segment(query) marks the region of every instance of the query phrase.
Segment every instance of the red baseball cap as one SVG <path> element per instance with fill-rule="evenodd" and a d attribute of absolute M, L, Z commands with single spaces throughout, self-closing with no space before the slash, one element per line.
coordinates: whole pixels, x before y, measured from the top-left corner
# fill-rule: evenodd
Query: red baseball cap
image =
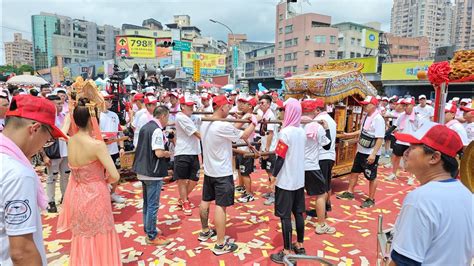
<path fill-rule="evenodd" d="M 201 99 L 206 100 L 210 100 L 211 96 L 209 93 L 204 93 L 202 94 L 201 95 Z"/>
<path fill-rule="evenodd" d="M 151 95 L 147 96 L 144 99 L 144 103 L 147 104 L 156 104 L 158 101 L 159 100 L 155 97 Z"/>
<path fill-rule="evenodd" d="M 411 135 L 402 133 L 395 133 L 395 136 L 398 140 L 412 144 L 423 144 L 429 147 L 446 155 L 454 158 L 459 151 L 463 148 L 463 144 L 458 134 L 444 125 L 442 125 L 432 122 L 426 122 L 417 130 Z"/>
<path fill-rule="evenodd" d="M 415 99 L 413 98 L 405 98 L 403 101 L 404 105 L 405 104 L 415 105 Z"/>
<path fill-rule="evenodd" d="M 186 96 L 183 96 L 179 98 L 179 103 L 182 104 L 189 106 L 193 106 L 195 104 L 193 100 L 185 97 Z"/>
<path fill-rule="evenodd" d="M 144 94 L 140 93 L 138 93 L 134 95 L 133 100 L 134 101 L 143 100 L 144 98 Z"/>
<path fill-rule="evenodd" d="M 374 96 L 367 96 L 364 100 L 360 102 L 360 104 L 365 105 L 369 104 L 378 105 L 378 101 L 376 97 Z"/>
<path fill-rule="evenodd" d="M 302 101 L 301 105 L 302 109 L 302 112 L 312 112 L 316 110 L 317 108 L 321 108 L 324 107 L 324 101 L 321 99 L 316 99 L 314 100 L 306 100 Z"/>
<path fill-rule="evenodd" d="M 241 102 L 247 103 L 254 107 L 257 105 L 257 99 L 256 101 L 255 97 L 249 96 L 250 97 L 243 98 L 239 98 L 238 101 Z"/>
<path fill-rule="evenodd" d="M 283 109 L 284 109 L 284 102 L 282 100 L 278 99 L 276 102 L 276 103 L 278 107 L 278 108 Z"/>
<path fill-rule="evenodd" d="M 448 112 L 454 113 L 454 115 L 457 111 L 457 107 L 456 104 L 451 103 L 447 103 L 445 106 L 445 113 Z"/>
<path fill-rule="evenodd" d="M 12 100 L 9 109 L 6 113 L 6 117 L 12 116 L 30 119 L 49 126 L 53 129 L 51 133 L 54 138 L 60 138 L 69 139 L 60 129 L 56 127 L 55 123 L 56 117 L 56 108 L 54 104 L 50 101 L 44 98 L 37 97 L 30 95 L 16 95 Z"/>
<path fill-rule="evenodd" d="M 179 98 L 179 94 L 176 92 L 169 92 L 167 96 L 171 97 L 172 96 L 177 97 L 175 98 Z"/>
<path fill-rule="evenodd" d="M 225 105 L 226 104 L 230 104 L 230 103 L 226 96 L 224 95 L 218 95 L 213 98 L 213 104 L 214 104 L 220 107 L 221 106 Z"/>

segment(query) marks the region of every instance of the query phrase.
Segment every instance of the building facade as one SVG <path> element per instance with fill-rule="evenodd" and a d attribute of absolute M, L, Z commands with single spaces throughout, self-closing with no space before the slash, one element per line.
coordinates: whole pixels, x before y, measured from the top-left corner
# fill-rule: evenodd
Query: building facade
<path fill-rule="evenodd" d="M 337 53 L 337 59 L 344 59 L 365 57 L 378 55 L 376 49 L 369 49 L 363 46 L 364 35 L 365 31 L 370 30 L 380 33 L 380 23 L 373 23 L 369 26 L 355 23 L 351 22 L 345 22 L 331 25 L 339 30 L 337 42 L 338 46 Z M 329 59 L 335 59 L 333 53 Z M 377 28 L 371 27 L 372 26 L 378 27 Z"/>
<path fill-rule="evenodd" d="M 393 62 L 412 61 L 416 61 L 427 60 L 430 56 L 430 52 L 429 41 L 427 37 L 402 37 L 396 36 L 392 34 L 385 34 L 390 52 L 390 56 Z"/>
<path fill-rule="evenodd" d="M 5 54 L 5 63 L 8 65 L 20 66 L 23 65 L 33 65 L 33 61 L 32 42 L 22 38 L 22 33 L 14 33 L 14 40 L 11 42 L 4 42 Z"/>
<path fill-rule="evenodd" d="M 272 45 L 256 49 L 246 53 L 245 58 L 246 58 L 245 63 L 245 78 L 248 79 L 273 78 L 275 75 L 275 46 L 273 43 Z"/>
<path fill-rule="evenodd" d="M 115 36 L 119 34 L 119 29 L 109 25 L 104 25 L 100 26 L 93 22 L 47 13 L 41 12 L 40 15 L 32 15 L 32 22 L 34 63 L 36 69 L 50 68 L 58 65 L 58 59 L 61 58 L 63 64 L 77 63 L 92 60 L 103 60 L 112 59 L 114 55 L 115 41 Z"/>
<path fill-rule="evenodd" d="M 312 65 L 325 63 L 331 58 L 337 58 L 338 45 L 337 40 L 339 32 L 337 28 L 331 27 L 331 17 L 329 16 L 311 13 L 303 14 L 298 14 L 291 9 L 292 3 L 287 3 L 287 1 L 281 1 L 277 6 L 276 10 L 275 55 L 275 60 L 276 76 L 281 76 L 289 74 L 299 74 L 307 72 Z"/>
<path fill-rule="evenodd" d="M 418 37 L 425 36 L 428 38 L 430 46 L 430 56 L 433 57 L 437 47 L 448 46 L 453 43 L 453 36 L 455 24 L 455 8 L 450 0 L 394 0 L 391 15 L 391 33 L 397 36 L 406 37 Z"/>
<path fill-rule="evenodd" d="M 456 48 L 461 49 L 474 49 L 474 25 L 473 10 L 474 0 L 456 0 L 456 19 L 454 33 L 454 44 L 456 44 Z"/>
<path fill-rule="evenodd" d="M 235 78 L 237 82 L 240 78 L 245 78 L 246 69 L 246 54 L 251 51 L 272 45 L 273 43 L 266 42 L 262 42 L 240 41 L 237 46 L 232 46 L 236 48 L 228 48 L 226 56 L 226 73 L 229 73 L 231 78 L 234 78 L 234 68 L 235 70 Z M 233 66 L 236 59 L 237 67 Z M 237 52 L 233 52 L 233 49 L 237 49 Z"/>

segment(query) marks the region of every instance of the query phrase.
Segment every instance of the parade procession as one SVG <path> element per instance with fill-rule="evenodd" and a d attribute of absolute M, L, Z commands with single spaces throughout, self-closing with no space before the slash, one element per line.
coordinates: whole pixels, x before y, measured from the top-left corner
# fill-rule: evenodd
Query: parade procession
<path fill-rule="evenodd" d="M 27 18 L 32 31 L 18 29 L 4 16 L 3 30 L 32 33 L 32 43 L 16 34 L 14 43 L 29 44 L 31 61 L 15 65 L 22 52 L 8 52 L 16 46 L 4 42 L 5 66 L 0 66 L 0 266 L 33 265 L 111 266 L 116 265 L 340 265 L 474 265 L 474 33 L 457 38 L 458 31 L 450 28 L 453 42 L 439 45 L 425 32 L 419 36 L 402 36 L 402 6 L 423 12 L 426 1 L 383 0 L 392 8 L 390 32 L 378 23 L 333 22 L 316 7 L 317 1 L 277 0 L 254 4 L 277 14 L 270 24 L 272 42 L 248 41 L 246 34 L 235 34 L 228 25 L 243 32 L 259 25 L 245 24 L 245 7 L 234 24 L 231 17 L 205 20 L 220 33 L 229 31 L 226 42 L 201 35 L 201 30 L 191 23 L 189 15 L 174 15 L 174 22 L 164 25 L 152 18 L 144 20 L 142 26 L 122 23 L 122 29 L 45 12 Z M 459 0 L 437 9 L 456 10 L 451 28 L 460 25 L 467 13 L 472 21 L 472 0 Z M 6 0 L 5 11 L 19 12 L 17 3 Z M 185 2 L 169 3 L 175 13 L 182 12 Z M 46 1 L 54 13 L 65 4 Z M 142 9 L 144 16 L 170 17 Z M 209 0 L 201 8 L 217 5 L 217 1 Z M 240 1 L 229 1 L 239 10 Z M 460 44 L 470 38 L 471 46 Z M 327 5 L 337 18 L 335 7 Z M 302 12 L 306 8 L 318 13 Z M 335 21 L 350 21 L 343 17 Z"/>

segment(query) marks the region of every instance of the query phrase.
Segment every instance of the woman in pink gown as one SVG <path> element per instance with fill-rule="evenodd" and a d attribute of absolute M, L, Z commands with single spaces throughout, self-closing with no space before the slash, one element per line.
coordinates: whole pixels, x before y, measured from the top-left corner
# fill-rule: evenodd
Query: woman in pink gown
<path fill-rule="evenodd" d="M 121 265 L 120 254 L 120 243 L 119 238 L 115 230 L 108 184 L 118 181 L 119 175 L 103 141 L 94 139 L 91 135 L 97 124 L 90 119 L 96 119 L 85 105 L 89 101 L 85 98 L 81 98 L 73 113 L 74 122 L 80 130 L 69 139 L 68 146 L 68 157 L 71 170 L 71 174 L 63 202 L 63 207 L 58 219 L 58 231 L 72 230 L 72 238 L 69 265 L 85 265 L 89 266 L 98 265 Z"/>

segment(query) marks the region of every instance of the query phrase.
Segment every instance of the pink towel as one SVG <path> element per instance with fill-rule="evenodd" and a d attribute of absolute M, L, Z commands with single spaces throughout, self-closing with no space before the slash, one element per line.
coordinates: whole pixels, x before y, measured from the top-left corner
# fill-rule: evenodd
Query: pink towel
<path fill-rule="evenodd" d="M 308 124 L 304 127 L 306 134 L 307 137 L 311 139 L 316 140 L 318 135 L 318 130 L 320 126 L 316 121 L 312 121 L 314 122 Z M 310 117 L 304 116 L 300 118 L 302 119 L 300 120 L 312 120 Z"/>
<path fill-rule="evenodd" d="M 367 116 L 363 127 L 364 127 L 364 130 L 368 130 L 369 129 L 373 119 L 374 119 L 377 114 L 379 114 L 379 111 L 377 110 L 375 110 L 373 114 L 369 116 Z"/>
<path fill-rule="evenodd" d="M 402 115 L 399 128 L 401 129 L 399 130 L 403 130 L 405 128 L 406 124 L 407 118 L 411 121 L 413 122 L 415 119 L 415 114 L 412 110 L 412 113 L 409 115 L 408 115 L 405 113 Z"/>
<path fill-rule="evenodd" d="M 290 126 L 299 127 L 302 113 L 302 110 L 301 105 L 299 101 L 293 98 L 289 98 L 285 103 L 285 111 L 283 124 L 283 128 Z"/>
<path fill-rule="evenodd" d="M 1 133 L 0 134 L 0 153 L 8 155 L 12 157 L 21 163 L 26 167 L 30 168 L 36 176 L 36 172 L 32 166 L 31 163 L 24 154 L 18 147 L 15 143 Z M 37 175 L 38 180 L 37 187 L 37 198 L 38 204 L 42 209 L 46 209 L 48 202 L 45 192 L 40 179 Z"/>

